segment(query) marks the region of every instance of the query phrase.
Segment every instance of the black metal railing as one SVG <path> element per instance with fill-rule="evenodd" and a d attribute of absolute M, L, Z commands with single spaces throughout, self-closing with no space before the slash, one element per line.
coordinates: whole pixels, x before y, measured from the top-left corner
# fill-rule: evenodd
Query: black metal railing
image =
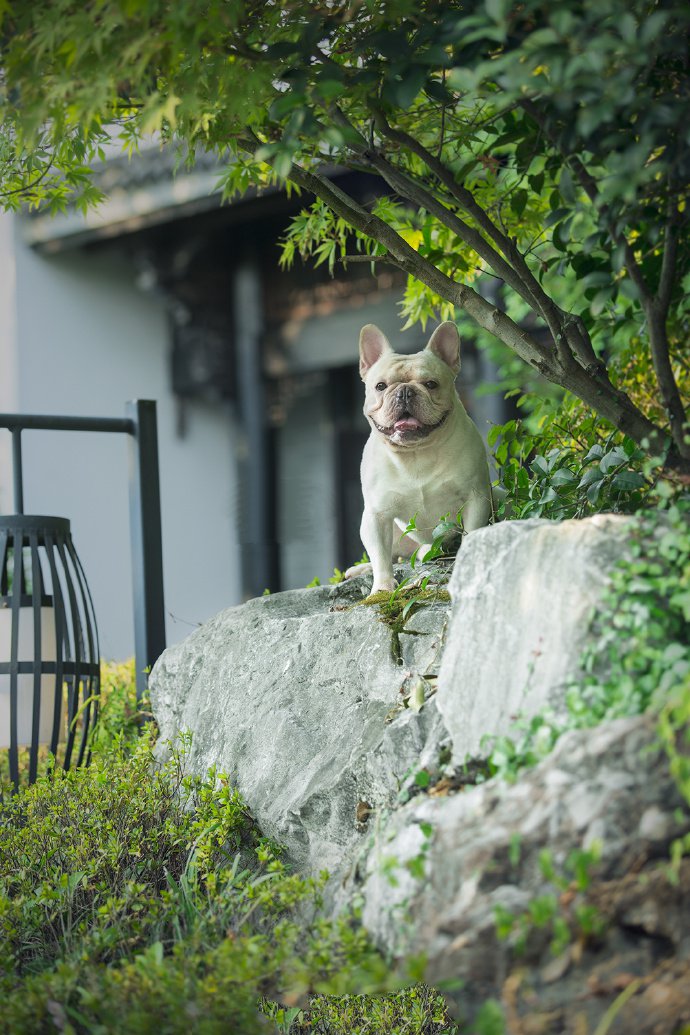
<path fill-rule="evenodd" d="M 138 400 L 127 403 L 125 418 L 101 418 L 13 414 L 0 414 L 0 427 L 9 430 L 12 435 L 14 501 L 16 514 L 24 514 L 22 450 L 22 432 L 31 430 L 75 431 L 125 434 L 129 436 L 129 492 L 137 698 L 141 696 L 146 687 L 148 671 L 165 648 L 165 623 L 156 402 L 148 400 Z"/>

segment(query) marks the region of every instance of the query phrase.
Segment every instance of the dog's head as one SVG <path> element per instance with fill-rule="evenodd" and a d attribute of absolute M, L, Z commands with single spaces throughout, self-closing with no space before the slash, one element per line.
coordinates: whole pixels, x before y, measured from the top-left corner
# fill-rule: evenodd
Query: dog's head
<path fill-rule="evenodd" d="M 423 440 L 430 439 L 444 427 L 457 401 L 454 381 L 460 367 L 460 341 L 456 326 L 446 321 L 432 335 L 425 349 L 413 355 L 401 355 L 394 352 L 384 334 L 373 324 L 365 325 L 360 334 L 360 372 L 366 388 L 364 413 L 376 434 L 396 447 L 414 446 Z"/>

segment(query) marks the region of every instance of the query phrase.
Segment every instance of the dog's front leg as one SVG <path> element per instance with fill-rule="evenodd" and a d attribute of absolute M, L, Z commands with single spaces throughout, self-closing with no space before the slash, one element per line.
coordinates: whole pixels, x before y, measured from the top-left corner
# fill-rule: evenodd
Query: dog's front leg
<path fill-rule="evenodd" d="M 492 509 L 490 489 L 485 493 L 477 491 L 473 491 L 462 510 L 463 529 L 468 533 L 484 527 L 489 523 Z"/>
<path fill-rule="evenodd" d="M 392 559 L 393 533 L 393 521 L 389 516 L 376 513 L 365 507 L 360 530 L 361 538 L 370 559 L 373 572 L 372 594 L 381 591 L 392 591 L 396 585 L 393 574 Z"/>

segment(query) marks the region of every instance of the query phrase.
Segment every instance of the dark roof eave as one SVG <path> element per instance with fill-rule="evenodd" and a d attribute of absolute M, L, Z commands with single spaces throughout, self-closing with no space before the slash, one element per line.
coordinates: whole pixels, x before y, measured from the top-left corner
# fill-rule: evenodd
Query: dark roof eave
<path fill-rule="evenodd" d="M 96 240 L 117 237 L 149 227 L 220 207 L 222 198 L 218 188 L 218 170 L 191 173 L 128 189 L 115 189 L 100 205 L 84 214 L 72 209 L 53 215 L 40 212 L 22 219 L 22 236 L 27 243 L 40 251 L 52 253 L 78 247 Z"/>

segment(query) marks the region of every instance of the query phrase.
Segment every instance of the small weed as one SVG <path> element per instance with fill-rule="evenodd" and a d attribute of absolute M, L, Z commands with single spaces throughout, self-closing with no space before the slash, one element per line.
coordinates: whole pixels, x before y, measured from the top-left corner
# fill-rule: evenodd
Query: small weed
<path fill-rule="evenodd" d="M 583 900 L 583 896 L 591 883 L 594 871 L 601 855 L 601 846 L 594 844 L 588 849 L 577 849 L 572 851 L 561 868 L 555 866 L 550 850 L 540 852 L 539 863 L 542 876 L 554 888 L 533 898 L 522 913 L 514 914 L 501 905 L 495 906 L 494 917 L 497 935 L 501 940 L 512 939 L 512 945 L 516 953 L 524 953 L 531 931 L 547 929 L 550 933 L 550 949 L 554 956 L 561 955 L 573 940 L 590 941 L 601 936 L 604 929 L 604 921 L 594 906 Z M 511 865 L 516 865 L 515 845 L 512 841 L 508 852 Z"/>
<path fill-rule="evenodd" d="M 455 556 L 460 547 L 465 534 L 462 521 L 462 511 L 458 511 L 454 519 L 451 519 L 450 512 L 442 516 L 432 533 L 432 541 L 422 560 L 423 564 L 436 559 Z M 401 537 L 417 531 L 415 514 L 408 523 Z M 419 546 L 410 557 L 410 565 L 414 569 L 418 558 Z"/>
<path fill-rule="evenodd" d="M 374 996 L 349 995 L 340 997 L 324 996 L 313 996 L 305 1010 L 287 1011 L 275 1004 L 265 1004 L 264 1009 L 274 1021 L 283 1022 L 283 1026 L 277 1025 L 281 1035 L 372 1035 L 459 1035 L 460 1029 L 451 1021 L 443 996 L 423 983 L 392 993 Z M 289 1015 L 291 1026 L 285 1026 Z"/>

